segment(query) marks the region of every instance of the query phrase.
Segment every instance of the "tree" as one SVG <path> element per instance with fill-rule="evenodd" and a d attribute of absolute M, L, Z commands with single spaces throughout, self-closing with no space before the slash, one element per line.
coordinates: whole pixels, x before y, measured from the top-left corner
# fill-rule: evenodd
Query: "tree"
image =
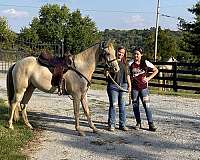
<path fill-rule="evenodd" d="M 160 26 L 159 28 L 158 39 L 158 56 L 160 60 L 165 61 L 172 56 L 176 57 L 177 45 L 177 43 L 175 39 L 171 34 L 170 30 L 164 29 L 166 30 L 162 30 Z M 154 56 L 154 52 L 155 38 L 155 29 L 151 28 L 151 33 L 150 31 L 148 35 L 145 39 L 145 53 L 147 53 L 146 58 L 150 59 L 152 60 Z"/>
<path fill-rule="evenodd" d="M 48 4 L 43 6 L 42 6 L 39 13 L 39 23 L 37 32 L 40 36 L 40 39 L 44 42 L 60 42 L 64 37 L 64 28 L 67 23 L 68 23 L 69 15 L 70 15 L 69 10 L 65 5 L 61 7 L 58 5 L 56 4 L 52 5 Z"/>
<path fill-rule="evenodd" d="M 158 41 L 158 52 L 160 53 L 161 59 L 161 60 L 165 61 L 169 59 L 169 58 L 173 56 L 173 57 L 177 57 L 176 56 L 177 47 L 175 39 L 171 37 L 169 30 L 161 30 L 161 28 L 159 28 L 160 34 L 159 32 Z"/>
<path fill-rule="evenodd" d="M 188 9 L 188 11 L 195 15 L 194 21 L 192 22 L 187 22 L 183 19 L 179 18 L 180 22 L 179 24 L 180 30 L 182 30 L 184 34 L 184 36 L 183 41 L 185 42 L 184 49 L 186 51 L 188 51 L 192 53 L 192 54 L 197 56 L 200 57 L 200 2 L 198 2 L 190 9 Z"/>
<path fill-rule="evenodd" d="M 27 27 L 22 28 L 18 37 L 18 40 L 21 41 L 29 41 L 33 43 L 37 43 L 39 40 L 39 34 L 37 33 L 39 24 L 39 19 L 35 17 L 34 17 L 32 21 L 32 23 L 29 28 Z"/>
<path fill-rule="evenodd" d="M 40 41 L 41 42 L 60 43 L 64 38 L 64 44 L 65 50 L 69 50 L 73 53 L 77 53 L 85 49 L 94 43 L 99 38 L 99 34 L 96 27 L 94 22 L 88 17 L 82 17 L 82 16 L 79 10 L 70 13 L 69 9 L 65 5 L 60 7 L 60 6 L 56 4 L 50 5 L 52 4 L 48 4 L 43 6 L 42 6 L 39 12 L 39 18 L 35 17 L 32 21 L 29 28 L 27 27 L 26 27 L 22 29 L 19 37 L 27 40 L 32 42 L 36 42 Z"/>
<path fill-rule="evenodd" d="M 100 36 L 98 31 L 96 27 L 94 22 L 88 17 L 82 17 L 80 12 L 79 10 L 75 10 L 70 16 L 69 21 L 65 28 L 65 32 L 64 36 L 66 49 L 73 53 L 77 53 L 84 50 L 98 40 Z"/>
<path fill-rule="evenodd" d="M 3 42 L 5 46 L 8 47 L 14 42 L 16 38 L 16 34 L 9 29 L 8 23 L 6 19 L 7 18 L 1 17 L 0 18 L 0 41 L 2 44 Z"/>

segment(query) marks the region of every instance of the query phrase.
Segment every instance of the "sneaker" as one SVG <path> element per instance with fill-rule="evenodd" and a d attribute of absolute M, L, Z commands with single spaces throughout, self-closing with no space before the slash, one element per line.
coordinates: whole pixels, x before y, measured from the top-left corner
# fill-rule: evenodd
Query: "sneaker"
<path fill-rule="evenodd" d="M 141 129 L 141 123 L 137 123 L 135 127 L 135 130 L 137 130 Z"/>
<path fill-rule="evenodd" d="M 149 131 L 151 131 L 155 132 L 157 128 L 153 123 L 150 123 L 149 126 Z"/>
<path fill-rule="evenodd" d="M 119 127 L 119 130 L 126 131 L 130 130 L 127 128 L 129 127 L 124 126 L 126 127 Z"/>
<path fill-rule="evenodd" d="M 115 127 L 111 126 L 109 126 L 108 129 L 108 131 L 114 132 L 115 131 Z"/>

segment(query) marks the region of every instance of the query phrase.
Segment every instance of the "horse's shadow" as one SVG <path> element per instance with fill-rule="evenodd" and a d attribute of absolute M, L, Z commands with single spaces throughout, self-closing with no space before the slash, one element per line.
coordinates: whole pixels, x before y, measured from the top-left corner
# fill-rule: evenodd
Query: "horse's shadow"
<path fill-rule="evenodd" d="M 29 112 L 29 116 L 32 124 L 34 128 L 39 128 L 45 130 L 62 133 L 71 135 L 75 135 L 78 134 L 74 127 L 73 129 L 65 127 L 59 127 L 62 125 L 56 125 L 56 123 L 61 124 L 73 125 L 74 126 L 75 122 L 74 117 L 57 115 L 44 113 L 45 112 Z M 106 130 L 107 127 L 106 126 L 107 122 L 93 121 L 95 125 L 99 131 L 103 129 L 104 130 Z M 80 127 L 82 128 L 89 127 L 88 121 L 86 119 L 80 118 Z M 87 130 L 83 131 L 86 132 L 88 134 L 92 132 L 92 128 L 91 131 L 91 132 Z"/>

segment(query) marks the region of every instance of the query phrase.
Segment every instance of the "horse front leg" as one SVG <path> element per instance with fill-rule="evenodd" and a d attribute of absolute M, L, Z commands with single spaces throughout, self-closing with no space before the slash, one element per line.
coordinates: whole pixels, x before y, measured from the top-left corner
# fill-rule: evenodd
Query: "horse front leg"
<path fill-rule="evenodd" d="M 94 133 L 97 133 L 98 131 L 93 122 L 92 121 L 90 113 L 88 103 L 87 94 L 87 92 L 81 100 L 81 102 L 84 112 L 84 113 L 87 118 L 90 128 L 92 128 Z"/>
<path fill-rule="evenodd" d="M 30 124 L 28 119 L 27 112 L 27 104 L 21 104 L 22 112 L 22 116 L 25 124 L 28 128 L 33 129 L 32 125 Z"/>
<path fill-rule="evenodd" d="M 23 97 L 20 106 L 21 104 L 22 114 L 22 115 L 25 125 L 31 129 L 33 129 L 32 125 L 30 124 L 28 119 L 27 112 L 27 105 L 31 97 L 33 92 L 35 89 L 35 87 L 31 84 L 30 83 L 26 90 Z"/>
<path fill-rule="evenodd" d="M 80 136 L 85 136 L 85 134 L 80 128 L 80 124 L 79 120 L 80 116 L 79 114 L 80 102 L 80 98 L 74 98 L 73 101 L 74 112 L 75 120 L 75 126 L 76 132 L 77 130 Z"/>

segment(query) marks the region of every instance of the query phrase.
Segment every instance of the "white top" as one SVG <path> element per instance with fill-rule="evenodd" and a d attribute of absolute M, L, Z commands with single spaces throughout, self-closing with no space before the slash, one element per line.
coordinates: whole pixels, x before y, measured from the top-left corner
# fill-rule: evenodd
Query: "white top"
<path fill-rule="evenodd" d="M 155 67 L 150 61 L 146 60 L 145 61 L 146 66 L 153 69 Z M 128 63 L 129 66 L 131 66 L 134 61 L 135 60 L 130 60 Z"/>

